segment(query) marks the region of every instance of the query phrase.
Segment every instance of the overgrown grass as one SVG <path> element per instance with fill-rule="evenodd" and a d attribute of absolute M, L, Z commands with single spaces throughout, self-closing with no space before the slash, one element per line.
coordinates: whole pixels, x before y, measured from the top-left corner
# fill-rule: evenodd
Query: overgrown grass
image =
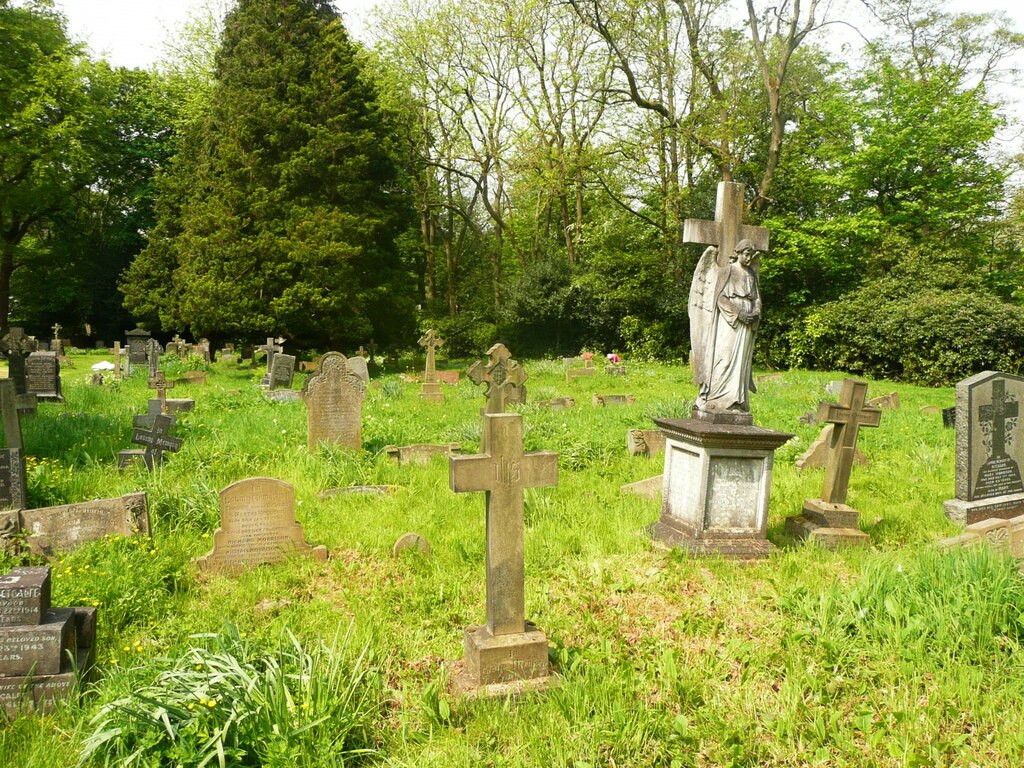
<path fill-rule="evenodd" d="M 355 763 L 377 766 L 501 766 L 1018 765 L 1024 762 L 1023 583 L 1015 565 L 985 552 L 939 554 L 926 545 L 957 530 L 942 515 L 942 501 L 953 496 L 953 433 L 919 408 L 952 403 L 952 391 L 872 381 L 870 396 L 898 391 L 903 409 L 884 413 L 880 429 L 862 429 L 860 446 L 872 463 L 854 469 L 850 497 L 872 542 L 871 550 L 830 553 L 787 540 L 782 522 L 821 490 L 822 471 L 797 472 L 792 463 L 821 429 L 799 423 L 841 374 L 793 371 L 761 384 L 753 404 L 757 423 L 796 435 L 776 453 L 768 534 L 781 549 L 766 562 L 744 565 L 713 558 L 697 559 L 652 545 L 644 529 L 659 516 L 658 502 L 620 494 L 620 485 L 661 473 L 660 460 L 626 455 L 626 430 L 651 427 L 650 418 L 686 416 L 694 394 L 686 368 L 627 363 L 628 376 L 565 380 L 562 361 L 528 362 L 530 400 L 572 396 L 578 406 L 557 413 L 525 404 L 526 449 L 560 452 L 559 486 L 526 493 L 527 612 L 548 635 L 560 685 L 544 694 L 507 701 L 458 701 L 447 696 L 448 662 L 462 656 L 462 629 L 484 615 L 484 495 L 450 493 L 444 460 L 422 466 L 390 464 L 381 452 L 388 443 L 460 442 L 467 453 L 479 450 L 482 392 L 466 381 L 447 387 L 442 407 L 421 401 L 417 386 L 391 374 L 371 383 L 363 409 L 363 451 L 306 450 L 304 404 L 267 402 L 257 389 L 262 367 L 213 366 L 207 385 L 178 384 L 170 396 L 196 398 L 196 408 L 177 421 L 185 448 L 155 472 L 115 469 L 116 451 L 128 446 L 132 414 L 146 411 L 145 374 L 100 388 L 88 386 L 88 366 L 100 357 L 83 354 L 65 375 L 66 404 L 42 404 L 24 423 L 32 506 L 148 491 L 153 539 L 110 539 L 85 546 L 54 563 L 54 601 L 99 605 L 98 678 L 84 697 L 45 717 L 20 719 L 0 732 L 0 766 L 49 766 L 120 764 L 142 744 L 141 764 L 198 766 L 223 731 L 231 704 L 241 728 L 223 739 L 225 765 L 340 765 L 324 740 L 351 734 Z M 266 475 L 295 484 L 298 516 L 308 540 L 331 549 L 329 563 L 298 559 L 228 577 L 198 575 L 190 560 L 210 549 L 221 488 L 240 478 Z M 359 681 L 364 708 L 354 721 L 324 699 L 312 720 L 294 719 L 285 702 L 313 685 L 328 686 L 332 674 Z M 220 668 L 215 707 L 201 721 L 185 716 L 214 667 Z M 350 484 L 398 485 L 394 495 L 318 497 L 322 490 Z M 391 557 L 391 544 L 410 529 L 427 537 L 434 552 Z M 633 393 L 633 405 L 597 409 L 590 404 L 594 393 Z M 320 641 L 334 636 L 350 629 L 347 652 L 323 656 Z M 271 670 L 311 669 L 305 659 L 316 658 L 319 670 L 294 678 Z M 258 696 L 242 693 L 242 680 L 260 680 Z M 295 732 L 330 710 L 331 715 L 309 731 Z M 171 724 L 151 717 L 162 706 Z"/>

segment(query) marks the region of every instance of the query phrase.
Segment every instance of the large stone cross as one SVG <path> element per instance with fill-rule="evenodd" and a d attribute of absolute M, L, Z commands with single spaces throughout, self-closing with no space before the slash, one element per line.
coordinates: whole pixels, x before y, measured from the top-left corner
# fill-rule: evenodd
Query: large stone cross
<path fill-rule="evenodd" d="M 749 239 L 759 251 L 768 251 L 770 230 L 762 227 L 743 225 L 742 220 L 745 209 L 744 198 L 745 184 L 723 181 L 718 183 L 716 208 L 714 221 L 699 219 L 686 219 L 684 223 L 683 241 L 689 243 L 698 243 L 718 246 L 717 264 L 721 268 L 727 267 L 737 242 L 744 239 Z"/>
<path fill-rule="evenodd" d="M 418 343 L 426 349 L 426 359 L 424 379 L 425 382 L 432 382 L 436 381 L 436 373 L 435 354 L 436 348 L 444 345 L 445 341 L 438 336 L 434 329 L 430 329 L 421 338 Z"/>
<path fill-rule="evenodd" d="M 8 360 L 8 377 L 14 380 L 17 394 L 25 394 L 27 390 L 26 381 L 25 359 L 29 354 L 37 349 L 38 345 L 35 339 L 25 334 L 22 327 L 10 327 L 7 332 L 0 341 L 0 350 Z"/>
<path fill-rule="evenodd" d="M 283 347 L 284 339 L 278 338 L 275 343 L 274 337 L 268 336 L 265 345 L 258 347 L 258 349 L 265 352 L 267 357 L 267 372 L 270 373 L 272 369 L 273 358 L 276 353 L 283 353 Z"/>
<path fill-rule="evenodd" d="M 181 447 L 183 438 L 171 437 L 168 432 L 175 421 L 173 417 L 161 414 L 154 417 L 152 429 L 148 430 L 142 427 L 136 427 L 133 431 L 131 442 L 144 446 L 143 459 L 146 465 L 150 470 L 163 461 L 163 451 L 177 452 Z"/>
<path fill-rule="evenodd" d="M 483 413 L 488 414 L 504 413 L 507 388 L 517 387 L 525 383 L 527 376 L 525 369 L 516 361 L 512 359 L 509 351 L 502 343 L 497 343 L 486 352 L 490 359 L 486 366 L 477 361 L 468 369 L 467 376 L 477 385 L 486 384 L 485 394 L 487 402 Z"/>
<path fill-rule="evenodd" d="M 980 405 L 979 410 L 979 419 L 982 424 L 991 424 L 991 457 L 1006 456 L 1006 441 L 1005 434 L 1007 421 L 1017 417 L 1019 413 L 1019 404 L 1006 396 L 1005 379 L 995 379 L 992 383 L 992 403 L 988 405 Z"/>
<path fill-rule="evenodd" d="M 176 387 L 174 383 L 166 380 L 165 372 L 159 370 L 155 376 L 149 379 L 148 384 L 148 388 L 156 390 L 161 406 L 161 413 L 167 414 L 166 390 Z"/>
<path fill-rule="evenodd" d="M 53 333 L 53 337 L 55 346 L 59 344 L 60 336 L 61 330 L 62 332 L 62 327 L 59 323 L 55 323 L 51 329 Z"/>
<path fill-rule="evenodd" d="M 845 504 L 850 476 L 855 457 L 859 427 L 880 427 L 881 412 L 879 408 L 865 405 L 867 389 L 867 382 L 844 378 L 838 403 L 819 403 L 817 417 L 820 422 L 835 424 L 829 445 L 822 496 L 822 500 L 835 504 Z"/>
<path fill-rule="evenodd" d="M 524 489 L 530 487 L 555 486 L 558 478 L 558 454 L 550 451 L 523 453 L 523 423 L 521 414 L 484 414 L 484 454 L 470 456 L 454 456 L 450 458 L 450 487 L 455 493 L 486 491 L 486 604 L 487 628 L 492 636 L 525 632 L 524 580 Z"/>

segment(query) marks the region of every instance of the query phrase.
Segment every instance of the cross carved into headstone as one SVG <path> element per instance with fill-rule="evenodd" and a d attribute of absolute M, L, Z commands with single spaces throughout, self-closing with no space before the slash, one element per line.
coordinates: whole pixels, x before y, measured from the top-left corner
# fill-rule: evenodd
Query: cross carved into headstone
<path fill-rule="evenodd" d="M 131 441 L 144 447 L 143 456 L 144 463 L 151 471 L 155 466 L 163 461 L 163 451 L 177 452 L 181 447 L 183 438 L 171 437 L 168 432 L 175 421 L 172 416 L 161 414 L 154 417 L 152 429 L 148 430 L 142 427 L 136 427 L 133 431 Z"/>
<path fill-rule="evenodd" d="M 158 398 L 160 402 L 160 411 L 163 415 L 167 413 L 167 409 L 166 390 L 174 388 L 175 384 L 171 381 L 167 381 L 164 371 L 158 371 L 155 376 L 149 379 L 148 384 L 148 388 L 156 390 Z"/>
<path fill-rule="evenodd" d="M 489 414 L 503 413 L 505 409 L 507 390 L 522 385 L 527 379 L 527 372 L 518 362 L 511 358 L 511 353 L 503 344 L 497 343 L 486 352 L 490 359 L 486 366 L 477 361 L 467 370 L 467 376 L 477 385 L 486 384 L 485 395 L 488 401 L 482 413 Z"/>
<path fill-rule="evenodd" d="M 839 403 L 820 403 L 817 416 L 820 422 L 835 424 L 830 441 L 821 500 L 835 504 L 845 504 L 851 471 L 855 458 L 859 427 L 879 427 L 881 419 L 881 409 L 865 405 L 868 383 L 858 380 L 844 379 L 840 393 Z"/>
<path fill-rule="evenodd" d="M 991 457 L 1000 457 L 1006 455 L 1006 421 L 1018 417 L 1019 411 L 1019 404 L 1006 396 L 1006 382 L 1002 379 L 995 379 L 992 383 L 992 404 L 979 406 L 979 419 L 982 424 L 991 424 Z"/>
<path fill-rule="evenodd" d="M 714 221 L 699 219 L 686 219 L 684 223 L 683 242 L 718 246 L 717 263 L 720 269 L 728 266 L 737 242 L 744 239 L 749 239 L 758 251 L 768 251 L 770 229 L 741 224 L 745 208 L 744 200 L 745 184 L 722 181 L 718 185 L 715 217 Z"/>
<path fill-rule="evenodd" d="M 419 341 L 419 345 L 425 347 L 426 351 L 426 360 L 424 377 L 424 381 L 430 383 L 436 381 L 436 348 L 444 345 L 445 341 L 438 336 L 434 329 L 429 329 Z"/>
<path fill-rule="evenodd" d="M 484 414 L 484 453 L 479 455 L 450 457 L 450 487 L 456 493 L 486 491 L 486 535 L 486 600 L 487 628 L 492 636 L 523 633 L 525 626 L 524 579 L 524 488 L 558 485 L 558 454 L 550 451 L 523 453 L 523 416 L 512 414 Z"/>

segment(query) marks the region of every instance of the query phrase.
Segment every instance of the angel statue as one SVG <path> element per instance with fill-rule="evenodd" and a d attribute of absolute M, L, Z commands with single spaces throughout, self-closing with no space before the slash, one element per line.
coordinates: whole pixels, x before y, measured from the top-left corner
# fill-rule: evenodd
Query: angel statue
<path fill-rule="evenodd" d="M 717 264 L 718 249 L 713 246 L 707 248 L 701 257 L 693 275 L 689 297 L 689 308 L 691 343 L 691 363 L 698 395 L 693 407 L 695 417 L 725 413 L 735 416 L 735 421 L 744 421 L 742 414 L 750 415 L 749 392 L 756 391 L 751 374 L 755 335 L 762 309 L 758 281 L 759 253 L 750 239 L 743 239 L 737 243 L 727 265 Z"/>

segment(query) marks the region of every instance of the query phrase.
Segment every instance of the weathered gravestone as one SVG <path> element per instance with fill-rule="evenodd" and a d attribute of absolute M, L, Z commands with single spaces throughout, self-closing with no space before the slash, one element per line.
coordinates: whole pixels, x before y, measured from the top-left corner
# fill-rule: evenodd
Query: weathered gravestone
<path fill-rule="evenodd" d="M 868 405 L 884 410 L 899 410 L 901 406 L 899 395 L 896 391 L 874 398 L 868 401 Z"/>
<path fill-rule="evenodd" d="M 364 356 L 358 355 L 347 359 L 349 369 L 365 384 L 369 382 L 369 373 L 367 360 Z"/>
<path fill-rule="evenodd" d="M 271 390 L 282 389 L 290 389 L 293 381 L 297 357 L 279 352 L 274 354 L 270 376 L 270 382 L 269 386 Z"/>
<path fill-rule="evenodd" d="M 139 366 L 147 364 L 147 343 L 151 337 L 149 332 L 140 328 L 137 328 L 130 331 L 126 332 L 128 365 L 127 370 L 130 375 L 133 366 Z"/>
<path fill-rule="evenodd" d="M 576 378 L 585 377 L 591 377 L 595 375 L 596 369 L 592 367 L 584 367 L 582 368 L 569 368 L 565 373 L 567 382 L 569 382 Z"/>
<path fill-rule="evenodd" d="M 524 492 L 526 488 L 558 485 L 558 454 L 550 451 L 523 453 L 523 423 L 521 414 L 484 414 L 483 454 L 473 456 L 457 456 L 449 459 L 451 489 L 456 492 L 486 492 L 487 523 L 486 588 L 486 626 L 468 626 L 464 635 L 464 658 L 462 671 L 453 679 L 456 690 L 463 693 L 480 692 L 486 694 L 511 692 L 523 688 L 544 686 L 548 676 L 548 651 L 546 635 L 525 619 L 524 584 Z"/>
<path fill-rule="evenodd" d="M 593 394 L 592 405 L 596 407 L 616 406 L 629 405 L 635 403 L 635 397 L 632 395 L 622 395 L 618 394 L 606 395 Z"/>
<path fill-rule="evenodd" d="M 283 344 L 285 340 L 282 338 L 267 337 L 266 343 L 262 346 L 258 347 L 255 351 L 263 351 L 266 355 L 266 369 L 260 386 L 270 387 L 271 383 L 273 367 L 273 361 L 276 354 L 283 352 Z"/>
<path fill-rule="evenodd" d="M 113 348 L 114 362 L 114 371 L 115 377 L 119 379 L 123 377 L 122 358 L 122 354 L 120 342 L 114 342 Z"/>
<path fill-rule="evenodd" d="M 630 455 L 642 455 L 653 456 L 664 452 L 666 440 L 665 433 L 660 430 L 652 430 L 630 429 L 627 433 L 627 450 Z"/>
<path fill-rule="evenodd" d="M 440 389 L 439 383 L 436 376 L 436 349 L 446 342 L 438 336 L 434 330 L 430 329 L 419 341 L 419 345 L 424 347 L 426 351 L 426 359 L 424 375 L 424 380 L 421 386 L 420 397 L 430 402 L 444 402 L 444 396 Z"/>
<path fill-rule="evenodd" d="M 422 536 L 414 532 L 409 532 L 398 538 L 393 546 L 392 552 L 394 556 L 398 557 L 402 551 L 413 550 L 425 555 L 430 554 L 431 550 L 429 542 Z"/>
<path fill-rule="evenodd" d="M 179 377 L 178 382 L 193 385 L 207 385 L 207 374 L 205 371 L 191 370 L 185 372 Z"/>
<path fill-rule="evenodd" d="M 151 380 L 156 377 L 159 371 L 160 350 L 160 346 L 156 339 L 151 338 L 146 341 L 146 363 L 148 367 L 149 377 Z"/>
<path fill-rule="evenodd" d="M 944 428 L 953 429 L 956 425 L 956 420 L 957 408 L 955 406 L 942 409 L 942 419 Z"/>
<path fill-rule="evenodd" d="M 139 460 L 143 461 L 148 470 L 152 470 L 164 460 L 163 451 L 176 452 L 180 450 L 183 440 L 177 437 L 170 436 L 169 432 L 174 423 L 175 416 L 161 414 L 154 416 L 151 428 L 135 426 L 133 430 L 131 441 L 145 447 L 141 449 L 126 449 L 119 452 L 119 468 L 124 468 Z"/>
<path fill-rule="evenodd" d="M 308 449 L 313 452 L 321 442 L 331 443 L 356 450 L 362 448 L 361 433 L 362 405 L 366 391 L 366 384 L 350 367 L 345 356 L 337 352 L 328 352 L 320 358 L 317 373 L 307 378 L 302 391 L 307 408 Z"/>
<path fill-rule="evenodd" d="M 166 380 L 166 375 L 162 371 L 158 371 L 150 377 L 148 383 L 148 388 L 156 390 L 160 413 L 168 414 L 166 391 L 175 387 L 174 383 Z"/>
<path fill-rule="evenodd" d="M 17 327 L 11 327 L 0 341 L 0 351 L 8 361 L 8 376 L 15 384 L 17 394 L 22 395 L 27 394 L 26 369 L 26 358 L 33 352 L 37 351 L 38 345 L 34 338 L 25 334 L 23 328 Z"/>
<path fill-rule="evenodd" d="M 871 541 L 867 535 L 858 529 L 859 512 L 846 504 L 850 475 L 856 459 L 858 434 L 861 427 L 879 427 L 881 422 L 881 409 L 866 405 L 867 382 L 845 378 L 842 384 L 838 403 L 820 403 L 818 413 L 820 421 L 834 425 L 829 441 L 822 494 L 820 498 L 805 500 L 802 515 L 786 518 L 786 531 L 799 538 L 808 538 L 826 547 L 845 545 L 866 545 Z"/>
<path fill-rule="evenodd" d="M 1020 465 L 1024 457 L 1024 431 L 1020 430 L 1021 404 L 1024 394 L 1024 378 L 998 372 L 986 371 L 958 383 L 956 387 L 956 498 L 944 503 L 946 515 L 957 522 L 968 524 L 991 518 L 1012 518 L 1024 514 L 1024 483 Z"/>
<path fill-rule="evenodd" d="M 575 407 L 575 399 L 570 397 L 563 397 L 546 400 L 536 401 L 536 406 L 553 411 L 557 411 L 569 409 Z"/>
<path fill-rule="evenodd" d="M 714 221 L 689 219 L 684 222 L 684 241 L 708 244 L 693 273 L 688 299 L 693 380 L 699 390 L 688 419 L 654 419 L 666 435 L 661 517 L 652 528 L 653 537 L 696 553 L 717 552 L 742 559 L 766 556 L 773 548 L 766 535 L 774 451 L 794 435 L 754 426 L 749 402 L 750 394 L 756 391 L 751 370 L 754 342 L 762 307 L 758 277 L 760 253 L 767 250 L 770 232 L 765 228 L 743 225 L 745 185 L 737 183 L 719 182 Z"/>
<path fill-rule="evenodd" d="M 467 371 L 468 378 L 476 385 L 485 384 L 484 394 L 487 399 L 484 409 L 480 413 L 487 414 L 503 413 L 511 392 L 517 388 L 522 389 L 523 385 L 528 377 L 524 368 L 512 358 L 508 349 L 502 343 L 495 343 L 487 352 L 489 359 L 485 366 L 479 361 L 474 362 Z"/>
<path fill-rule="evenodd" d="M 26 495 L 27 484 L 20 419 L 17 406 L 17 396 L 14 381 L 3 378 L 0 382 L 0 417 L 2 415 L 5 446 L 0 452 L 0 509 L 19 509 L 27 506 Z"/>
<path fill-rule="evenodd" d="M 52 327 L 53 337 L 50 347 L 50 351 L 52 351 L 60 357 L 65 356 L 64 342 L 60 335 L 62 330 L 62 327 L 58 322 Z"/>
<path fill-rule="evenodd" d="M 38 399 L 63 402 L 61 387 L 60 366 L 55 352 L 31 352 L 26 362 L 26 379 L 27 393 L 35 395 Z"/>
<path fill-rule="evenodd" d="M 0 512 L 3 531 L 0 536 L 6 550 L 14 552 L 26 551 L 35 556 L 50 557 L 57 553 L 72 551 L 87 542 L 98 540 L 109 535 L 124 536 L 149 535 L 150 527 L 146 492 L 137 492 L 119 497 L 48 507 Z"/>
<path fill-rule="evenodd" d="M 50 567 L 45 567 L 13 568 L 6 576 L 0 577 L 0 708 L 11 718 L 30 711 L 48 712 L 57 700 L 69 698 L 77 692 L 81 680 L 87 679 L 93 665 L 96 622 L 96 609 L 87 607 L 55 608 L 51 606 Z"/>
<path fill-rule="evenodd" d="M 301 524 L 296 521 L 294 487 L 287 482 L 271 478 L 250 478 L 237 481 L 223 489 L 220 494 L 221 525 L 215 533 L 213 550 L 195 561 L 201 570 L 236 573 L 252 566 L 279 562 L 294 552 L 325 561 L 328 553 L 324 546 L 311 547 L 305 540 Z"/>

